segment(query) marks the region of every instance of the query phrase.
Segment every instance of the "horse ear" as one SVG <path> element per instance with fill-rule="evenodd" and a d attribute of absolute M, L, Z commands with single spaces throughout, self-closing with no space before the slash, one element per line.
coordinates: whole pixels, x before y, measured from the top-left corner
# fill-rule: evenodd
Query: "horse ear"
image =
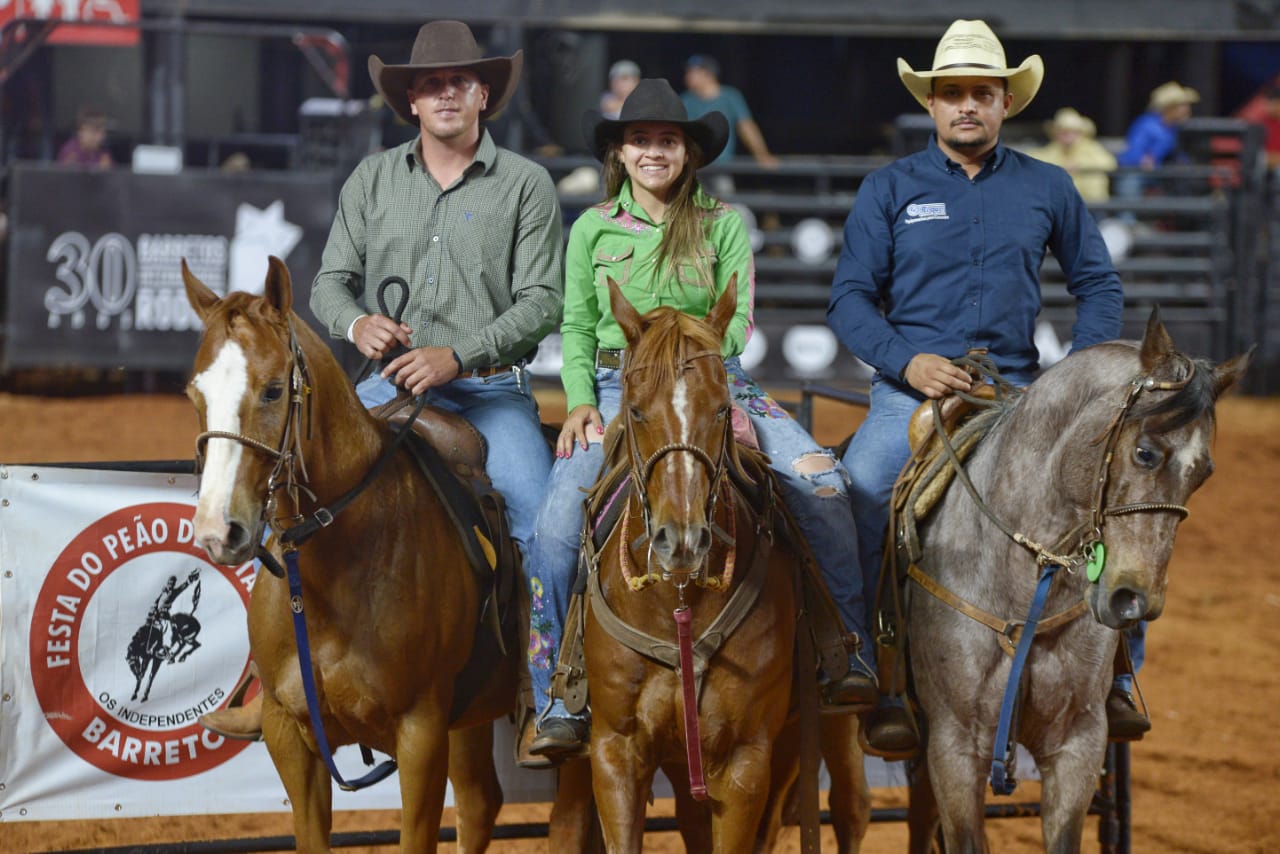
<path fill-rule="evenodd" d="M 287 267 L 284 262 L 275 256 L 269 256 L 269 267 L 264 288 L 264 293 L 269 303 L 279 311 L 281 315 L 287 317 L 291 309 L 292 295 L 291 278 Z"/>
<path fill-rule="evenodd" d="M 726 331 L 734 316 L 737 306 L 737 275 L 736 271 L 731 277 L 725 289 L 706 317 L 706 322 L 716 331 L 718 340 L 723 340 Z"/>
<path fill-rule="evenodd" d="M 1257 348 L 1256 344 L 1246 352 L 1216 366 L 1213 371 L 1214 389 L 1215 398 L 1219 397 L 1239 382 L 1245 373 Z"/>
<path fill-rule="evenodd" d="M 643 325 L 641 317 L 635 308 L 623 294 L 619 285 L 610 277 L 606 277 L 610 298 L 611 313 L 623 332 L 630 347 L 640 336 L 643 329 Z"/>
<path fill-rule="evenodd" d="M 1148 320 L 1144 337 L 1141 343 L 1141 363 L 1145 371 L 1152 370 L 1170 355 L 1176 351 L 1173 342 L 1161 320 L 1158 305 L 1153 308 Z"/>
<path fill-rule="evenodd" d="M 192 273 L 184 256 L 181 260 L 181 268 L 184 285 L 189 303 L 203 323 L 208 316 L 220 301 L 219 296 Z"/>

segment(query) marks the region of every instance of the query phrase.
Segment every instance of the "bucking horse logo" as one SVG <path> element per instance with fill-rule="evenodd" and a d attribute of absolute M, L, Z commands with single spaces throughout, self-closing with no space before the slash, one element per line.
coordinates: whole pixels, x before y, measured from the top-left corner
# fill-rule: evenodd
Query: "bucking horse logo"
<path fill-rule="evenodd" d="M 147 700 L 153 683 L 161 664 L 182 662 L 201 646 L 197 639 L 201 626 L 193 614 L 200 600 L 200 568 L 191 571 L 186 580 L 179 585 L 176 576 L 170 576 L 147 615 L 145 623 L 134 633 L 126 654 L 127 662 L 137 681 L 131 700 L 138 700 L 141 691 L 141 703 Z M 180 595 L 193 583 L 191 613 L 172 613 L 172 607 Z M 145 692 L 143 688 L 144 676 L 146 680 Z"/>

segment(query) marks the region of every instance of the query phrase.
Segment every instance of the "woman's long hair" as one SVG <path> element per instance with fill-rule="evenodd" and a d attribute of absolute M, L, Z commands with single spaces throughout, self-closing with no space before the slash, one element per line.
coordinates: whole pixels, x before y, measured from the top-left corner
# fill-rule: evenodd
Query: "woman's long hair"
<path fill-rule="evenodd" d="M 698 284 L 705 287 L 714 285 L 714 269 L 705 250 L 709 218 L 706 214 L 716 206 L 717 201 L 702 191 L 695 174 L 703 164 L 703 153 L 699 144 L 688 134 L 683 134 L 688 161 L 672 186 L 667 202 L 664 233 L 654 256 L 656 273 L 654 279 L 655 291 L 663 281 L 679 284 L 679 269 L 682 265 L 692 268 Z M 604 160 L 605 200 L 616 198 L 623 184 L 629 177 L 621 158 L 621 141 L 610 141 Z"/>

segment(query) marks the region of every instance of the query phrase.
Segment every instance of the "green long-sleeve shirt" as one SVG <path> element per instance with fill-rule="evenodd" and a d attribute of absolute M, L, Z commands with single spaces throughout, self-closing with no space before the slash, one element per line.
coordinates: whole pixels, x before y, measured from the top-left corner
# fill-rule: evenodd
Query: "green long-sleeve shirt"
<path fill-rule="evenodd" d="M 545 168 L 496 145 L 485 129 L 473 162 L 455 183 L 443 189 L 423 166 L 416 139 L 363 160 L 343 185 L 336 215 L 312 290 L 310 307 L 333 337 L 345 338 L 353 321 L 362 315 L 378 313 L 377 288 L 387 276 L 402 276 L 410 285 L 410 298 L 401 319 L 412 328 L 412 346 L 450 346 L 458 355 L 464 369 L 509 364 L 527 355 L 560 318 L 563 295 L 563 245 L 561 215 L 555 188 Z M 394 285 L 387 292 L 388 310 L 394 311 L 400 294 Z"/>
<path fill-rule="evenodd" d="M 656 252 L 663 234 L 662 225 L 655 225 L 633 197 L 630 181 L 625 181 L 617 197 L 585 211 L 572 225 L 566 255 L 565 304 L 562 331 L 563 362 L 561 374 L 569 411 L 581 404 L 597 404 L 594 389 L 594 362 L 596 349 L 620 349 L 626 346 L 624 334 L 611 314 L 606 278 L 611 277 L 641 314 L 660 306 L 669 306 L 703 318 L 726 288 L 730 278 L 737 272 L 737 309 L 721 346 L 725 357 L 740 355 L 753 328 L 754 262 L 745 225 L 735 209 L 700 194 L 699 202 L 714 204 L 703 213 L 708 221 L 708 240 L 704 248 L 713 269 L 714 292 L 698 282 L 691 265 L 681 265 L 679 281 L 655 281 Z"/>

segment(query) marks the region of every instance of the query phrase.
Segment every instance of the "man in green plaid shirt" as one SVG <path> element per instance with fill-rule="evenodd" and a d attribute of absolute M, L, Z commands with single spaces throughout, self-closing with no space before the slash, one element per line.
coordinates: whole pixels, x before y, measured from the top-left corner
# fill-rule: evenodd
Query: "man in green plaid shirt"
<path fill-rule="evenodd" d="M 333 336 L 348 339 L 369 359 L 393 358 L 356 389 L 370 408 L 391 399 L 399 387 L 468 418 L 487 439 L 489 477 L 506 498 L 513 536 L 526 548 L 550 469 L 550 455 L 541 434 L 537 407 L 522 367 L 540 341 L 561 319 L 563 284 L 562 220 L 553 183 L 544 168 L 497 146 L 481 122 L 506 106 L 519 80 L 523 54 L 485 59 L 466 24 L 441 20 L 421 27 L 408 65 L 385 65 L 375 56 L 368 63 L 374 83 L 392 110 L 421 129 L 417 139 L 365 159 L 347 180 L 312 292 L 311 307 Z M 408 281 L 408 297 L 401 318 L 390 318 L 378 304 L 378 285 L 391 275 Z M 389 287 L 386 304 L 393 307 L 400 300 L 399 288 Z"/>

